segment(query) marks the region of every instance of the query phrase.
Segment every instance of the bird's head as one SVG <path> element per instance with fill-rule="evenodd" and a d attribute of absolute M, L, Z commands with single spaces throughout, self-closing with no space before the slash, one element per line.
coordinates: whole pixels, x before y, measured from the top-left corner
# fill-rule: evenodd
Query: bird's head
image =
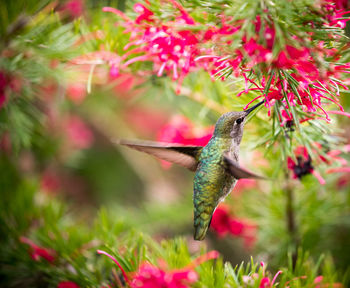
<path fill-rule="evenodd" d="M 239 144 L 244 133 L 243 132 L 244 125 L 246 118 L 246 116 L 259 106 L 265 102 L 263 101 L 250 108 L 244 111 L 238 111 L 240 112 L 235 111 L 226 113 L 221 116 L 216 123 L 214 132 L 214 136 L 218 137 L 231 138 L 235 138 Z"/>

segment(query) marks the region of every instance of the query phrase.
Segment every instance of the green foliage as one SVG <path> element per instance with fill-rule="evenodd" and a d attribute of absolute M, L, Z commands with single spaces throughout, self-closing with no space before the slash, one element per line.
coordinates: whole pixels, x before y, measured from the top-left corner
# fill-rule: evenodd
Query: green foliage
<path fill-rule="evenodd" d="M 108 257 L 97 255 L 96 250 L 102 249 L 114 256 L 126 272 L 136 272 L 139 266 L 146 261 L 157 265 L 161 258 L 166 264 L 166 270 L 170 271 L 183 268 L 189 265 L 195 257 L 188 251 L 188 242 L 181 238 L 176 238 L 172 240 L 163 240 L 160 244 L 141 233 L 128 224 L 113 217 L 103 208 L 89 221 L 84 217 L 79 217 L 68 207 L 60 201 L 49 196 L 36 192 L 37 186 L 33 183 L 29 184 L 27 180 L 18 178 L 15 193 L 7 194 L 9 198 L 1 203 L 1 236 L 0 251 L 1 255 L 0 266 L 2 287 L 56 287 L 59 281 L 72 281 L 83 287 L 95 287 L 114 283 L 116 277 L 123 281 L 122 273 Z M 193 287 L 240 287 L 245 284 L 251 287 L 258 287 L 263 277 L 269 277 L 271 281 L 274 276 L 263 267 L 253 262 L 233 267 L 220 258 L 215 261 L 207 261 L 194 268 L 200 277 Z M 316 277 L 323 274 L 323 283 L 334 283 L 340 279 L 334 272 L 334 268 L 330 258 L 320 259 L 318 263 L 312 263 L 308 254 L 300 252 L 295 268 L 291 266 L 282 269 L 282 273 L 276 280 L 280 287 L 286 286 L 288 281 L 292 287 L 303 287 L 313 284 Z M 38 245 L 44 248 L 49 248 L 54 251 L 55 259 L 52 263 L 48 263 L 43 257 L 35 260 L 30 257 L 28 245 L 19 241 L 20 236 L 25 236 L 31 239 Z M 6 179 L 17 176 L 13 170 L 6 175 Z M 202 246 L 200 255 L 205 252 L 205 246 Z M 13 211 L 23 211 L 17 214 Z"/>
<path fill-rule="evenodd" d="M 127 84 L 118 79 L 110 80 L 108 60 L 93 56 L 101 64 L 73 64 L 76 59 L 92 60 L 86 57 L 105 50 L 123 56 L 130 36 L 121 25 L 116 25 L 117 17 L 101 11 L 103 6 L 117 7 L 132 17 L 137 16 L 132 7 L 135 1 L 85 1 L 84 16 L 73 20 L 63 15 L 57 7 L 48 9 L 48 1 L 2 1 L 0 5 L 0 72 L 5 74 L 11 86 L 7 87 L 5 104 L 0 110 L 0 287 L 56 287 L 60 281 L 72 281 L 83 287 L 117 286 L 125 282 L 119 268 L 108 258 L 95 252 L 100 248 L 115 257 L 131 278 L 143 262 L 148 262 L 169 272 L 187 267 L 208 250 L 217 249 L 221 254 L 220 258 L 204 262 L 193 268 L 200 278 L 192 287 L 259 287 L 263 278 L 268 277 L 271 281 L 278 270 L 282 270 L 274 285 L 280 287 L 315 287 L 317 277 L 323 275 L 322 285 L 332 287 L 332 283 L 342 282 L 348 284 L 350 224 L 349 219 L 349 187 L 342 185 L 338 175 L 326 173 L 329 162 L 318 163 L 317 169 L 328 180 L 324 187 L 311 175 L 293 181 L 286 173 L 286 157 L 293 155 L 294 143 L 303 143 L 312 154 L 311 143 L 318 142 L 322 144 L 319 154 L 327 158 L 327 153 L 347 141 L 347 120 L 334 118 L 331 126 L 312 119 L 291 133 L 276 120 L 280 102 L 275 103 L 272 119 L 257 110 L 248 119 L 242 144 L 241 161 L 253 171 L 261 170 L 272 179 L 227 200 L 236 216 L 253 221 L 258 225 L 257 244 L 253 251 L 245 249 L 240 238 L 228 237 L 220 241 L 212 231 L 205 244 L 192 242 L 192 175 L 175 168 L 163 171 L 158 162 L 126 151 L 112 143 L 117 138 L 155 138 L 158 131 L 147 132 L 135 129 L 127 116 L 133 108 L 151 110 L 150 114 L 161 111 L 169 118 L 173 115 L 184 115 L 197 127 L 212 126 L 221 114 L 233 110 L 240 110 L 258 94 L 252 91 L 239 97 L 234 96 L 245 89 L 244 79 L 230 77 L 228 81 L 213 81 L 206 71 L 197 71 L 186 76 L 179 95 L 175 93 L 176 85 L 169 78 L 137 73 L 152 67 L 152 63 L 133 63 L 127 72 L 137 75 L 133 88 L 125 92 Z M 309 18 L 315 21 L 314 36 L 330 47 L 341 49 L 345 43 L 334 43 L 328 39 L 328 31 L 319 27 L 320 18 L 315 19 L 313 12 L 314 0 L 274 1 L 193 0 L 181 2 L 195 20 L 204 25 L 221 24 L 217 14 L 221 11 L 243 21 L 249 34 L 255 33 L 251 21 L 267 5 L 273 16 L 270 20 L 280 35 L 297 35 L 301 37 L 311 29 L 301 22 Z M 72 115 L 79 115 L 96 139 L 91 147 L 82 150 L 70 146 L 67 119 Z M 41 257 L 35 261 L 30 255 L 30 247 L 21 240 L 25 236 L 39 246 L 53 251 L 55 260 L 51 263 Z M 150 1 L 161 19 L 174 19 L 174 8 L 170 1 Z M 91 88 L 91 93 L 79 103 L 69 98 L 68 88 L 71 83 Z M 44 174 L 48 170 L 53 171 L 61 186 L 55 191 L 46 191 L 43 184 Z M 348 92 L 343 90 L 341 100 L 346 111 L 350 106 Z M 295 227 L 290 229 L 287 206 L 292 208 Z M 260 165 L 253 154 L 261 151 L 267 163 Z M 254 261 L 242 263 L 243 253 L 253 255 Z M 274 51 L 276 55 L 287 43 L 278 42 Z M 268 270 L 257 263 L 262 259 L 268 263 Z M 293 107 L 295 114 L 304 115 L 300 107 Z M 350 54 L 345 50 L 342 61 L 348 61 Z M 350 160 L 344 149 L 339 157 Z M 12 148 L 5 146 L 8 135 Z M 205 20 L 202 11 L 209 13 Z"/>

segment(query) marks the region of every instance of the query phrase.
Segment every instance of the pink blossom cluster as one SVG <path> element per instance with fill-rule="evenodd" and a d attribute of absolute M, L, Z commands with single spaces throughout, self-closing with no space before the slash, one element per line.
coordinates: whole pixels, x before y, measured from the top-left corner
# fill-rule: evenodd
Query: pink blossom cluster
<path fill-rule="evenodd" d="M 113 256 L 106 252 L 101 250 L 96 251 L 100 254 L 105 255 L 114 261 L 121 271 L 124 279 L 130 287 L 135 288 L 141 287 L 148 288 L 158 287 L 171 288 L 185 288 L 190 287 L 190 284 L 195 283 L 198 279 L 198 275 L 194 268 L 204 262 L 209 260 L 218 258 L 219 254 L 217 251 L 211 251 L 197 258 L 191 263 L 182 269 L 177 269 L 169 271 L 163 268 L 163 269 L 156 266 L 147 262 L 141 264 L 136 272 L 129 273 L 129 276 L 128 275 L 120 264 Z M 129 279 L 130 275 L 132 279 Z"/>
<path fill-rule="evenodd" d="M 0 71 L 0 108 L 2 107 L 6 99 L 5 92 L 5 91 L 7 84 L 6 78 L 3 72 Z"/>
<path fill-rule="evenodd" d="M 138 271 L 135 275 L 131 282 L 130 286 L 134 288 L 141 287 L 148 288 L 159 287 L 180 288 L 184 288 L 189 287 L 189 284 L 196 282 L 198 279 L 198 275 L 195 271 L 191 270 L 182 270 L 168 272 L 164 271 L 157 267 L 148 263 L 145 263 L 140 266 Z"/>
<path fill-rule="evenodd" d="M 150 8 L 140 3 L 134 4 L 134 10 L 139 16 L 133 21 L 120 11 L 116 9 L 108 7 L 103 8 L 103 11 L 114 13 L 123 18 L 126 33 L 130 33 L 130 41 L 123 49 L 127 51 L 120 60 L 125 61 L 121 67 L 126 68 L 131 64 L 140 61 L 148 61 L 153 62 L 153 70 L 156 75 L 161 76 L 165 73 L 172 76 L 172 79 L 177 81 L 180 85 L 184 78 L 196 65 L 195 58 L 200 55 L 199 45 L 201 41 L 201 34 L 195 33 L 188 29 L 181 29 L 175 28 L 181 26 L 196 26 L 195 22 L 185 10 L 175 1 L 171 1 L 179 10 L 179 15 L 172 20 L 165 23 L 156 18 Z M 111 72 L 116 73 L 117 66 L 113 65 Z M 140 55 L 135 57 L 135 56 L 128 60 L 130 55 Z"/>
<path fill-rule="evenodd" d="M 245 88 L 238 96 L 253 90 L 259 94 L 252 102 L 261 97 L 266 99 L 265 106 L 269 108 L 269 113 L 276 100 L 281 101 L 282 116 L 280 120 L 282 126 L 287 121 L 291 124 L 296 121 L 306 121 L 316 118 L 323 118 L 328 121 L 330 120 L 326 107 L 331 103 L 338 105 L 340 110 L 335 113 L 347 115 L 339 103 L 338 97 L 341 89 L 347 89 L 346 83 L 340 80 L 343 73 L 350 73 L 350 63 L 341 63 L 341 51 L 330 47 L 325 42 L 315 38 L 315 33 L 307 32 L 303 37 L 292 35 L 277 36 L 275 24 L 268 11 L 264 11 L 266 17 L 257 14 L 251 24 L 255 30 L 254 36 L 250 36 L 244 29 L 248 25 L 242 20 L 234 21 L 229 17 L 221 14 L 217 17 L 222 20 L 220 25 L 204 24 L 197 22 L 176 0 L 161 1 L 161 5 L 170 2 L 177 10 L 169 20 L 160 19 L 152 9 L 152 5 L 148 2 L 135 4 L 134 9 L 137 14 L 136 19 L 131 19 L 117 9 L 106 7 L 102 10 L 117 14 L 123 21 L 125 32 L 130 33 L 130 41 L 124 48 L 126 52 L 121 58 L 118 67 L 125 68 L 133 63 L 141 61 L 148 61 L 153 63 L 153 73 L 159 76 L 165 74 L 169 75 L 181 85 L 183 78 L 192 71 L 202 68 L 206 69 L 213 77 L 224 79 L 232 74 L 237 77 L 242 76 L 245 80 Z M 345 2 L 327 0 L 315 5 L 315 12 L 323 19 L 324 23 L 304 23 L 312 28 L 318 25 L 325 27 L 343 28 L 348 18 L 343 17 L 348 11 Z M 303 119 L 294 119 L 291 106 L 300 108 L 309 115 Z M 335 41 L 341 36 L 330 33 L 329 38 Z M 111 72 L 115 72 L 116 67 L 112 65 Z M 276 45 L 281 46 L 276 54 Z M 262 79 L 260 75 L 258 71 L 262 72 Z M 281 45 L 281 41 L 286 44 Z"/>
<path fill-rule="evenodd" d="M 288 121 L 301 122 L 316 118 L 323 118 L 329 122 L 329 114 L 335 111 L 327 112 L 325 107 L 333 102 L 341 109 L 335 113 L 347 116 L 339 102 L 340 89 L 348 89 L 345 82 L 340 80 L 343 73 L 350 73 L 350 63 L 338 64 L 332 64 L 341 60 L 340 53 L 334 48 L 328 48 L 324 41 L 318 41 L 316 46 L 312 45 L 313 33 L 309 33 L 308 37 L 302 39 L 293 35 L 286 40 L 286 44 L 274 58 L 273 54 L 274 46 L 277 41 L 274 25 L 266 21 L 263 26 L 259 14 L 254 23 L 256 35 L 248 40 L 243 36 L 242 41 L 243 45 L 237 49 L 233 58 L 238 59 L 246 64 L 233 65 L 230 58 L 225 59 L 221 65 L 231 66 L 233 71 L 239 71 L 245 80 L 245 89 L 236 96 L 239 96 L 250 91 L 256 91 L 259 95 L 250 102 L 246 107 L 259 98 L 265 98 L 265 106 L 269 108 L 269 113 L 277 99 L 280 103 L 282 115 L 279 119 L 282 125 Z M 295 119 L 291 111 L 293 107 L 301 107 L 303 112 L 307 112 L 309 116 L 302 119 Z M 334 9 L 328 11 L 327 16 L 335 14 L 338 18 L 339 11 Z M 256 77 L 256 71 L 264 72 L 262 78 Z M 320 65 L 324 61 L 328 65 Z M 330 35 L 335 41 L 336 36 Z M 260 36 L 262 28 L 263 37 Z M 342 10 L 341 14 L 346 12 Z"/>

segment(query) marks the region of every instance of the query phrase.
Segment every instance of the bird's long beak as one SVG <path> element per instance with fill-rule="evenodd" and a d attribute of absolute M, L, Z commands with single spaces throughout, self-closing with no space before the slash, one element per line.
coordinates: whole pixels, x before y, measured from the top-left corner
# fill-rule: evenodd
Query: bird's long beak
<path fill-rule="evenodd" d="M 244 113 L 245 111 L 247 116 L 249 113 L 250 113 L 265 102 L 265 100 L 262 101 L 250 108 L 244 111 Z"/>

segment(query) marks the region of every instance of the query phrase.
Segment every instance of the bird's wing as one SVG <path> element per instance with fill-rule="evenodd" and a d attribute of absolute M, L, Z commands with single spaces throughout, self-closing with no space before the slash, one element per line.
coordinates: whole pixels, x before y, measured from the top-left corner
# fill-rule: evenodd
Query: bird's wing
<path fill-rule="evenodd" d="M 245 178 L 245 179 L 249 178 L 262 179 L 267 179 L 264 177 L 260 176 L 248 171 L 243 168 L 239 166 L 239 164 L 232 159 L 227 152 L 223 154 L 224 159 L 224 163 L 227 165 L 227 169 L 229 173 L 237 179 L 240 179 Z"/>
<path fill-rule="evenodd" d="M 202 146 L 188 146 L 179 144 L 167 143 L 163 143 L 148 141 L 136 141 L 122 140 L 118 140 L 117 143 L 134 149 L 143 152 L 150 154 L 156 157 L 182 166 L 192 171 L 196 170 L 198 163 L 198 159 Z"/>

